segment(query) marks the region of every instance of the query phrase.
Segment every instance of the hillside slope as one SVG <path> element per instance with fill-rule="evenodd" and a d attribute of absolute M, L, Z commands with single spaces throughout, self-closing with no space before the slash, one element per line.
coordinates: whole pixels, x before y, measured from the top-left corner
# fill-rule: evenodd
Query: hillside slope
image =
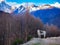
<path fill-rule="evenodd" d="M 60 37 L 52 37 L 50 38 L 43 39 L 39 38 L 34 38 L 32 39 L 28 42 L 22 45 L 60 45 Z"/>

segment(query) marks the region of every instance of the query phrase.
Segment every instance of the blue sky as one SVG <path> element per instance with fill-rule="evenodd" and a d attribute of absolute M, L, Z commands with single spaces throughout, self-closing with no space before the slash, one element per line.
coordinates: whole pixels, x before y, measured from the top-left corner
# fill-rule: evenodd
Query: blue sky
<path fill-rule="evenodd" d="M 60 2 L 60 0 L 5 0 L 8 2 L 15 2 L 19 3 L 28 2 L 39 3 L 47 3 L 47 4 L 51 3 Z"/>

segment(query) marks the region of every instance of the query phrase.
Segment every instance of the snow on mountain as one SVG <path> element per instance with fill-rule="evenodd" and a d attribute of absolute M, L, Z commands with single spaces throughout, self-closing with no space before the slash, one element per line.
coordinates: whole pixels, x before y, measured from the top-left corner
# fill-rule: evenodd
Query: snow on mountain
<path fill-rule="evenodd" d="M 37 6 L 34 4 L 27 5 L 27 2 L 26 4 L 22 5 L 24 4 L 20 5 L 20 7 L 16 9 L 15 10 L 13 13 L 17 14 L 22 12 L 28 9 L 29 11 L 30 12 L 40 10 L 46 9 L 50 9 L 54 7 L 52 6 L 47 4 L 39 6 Z"/>
<path fill-rule="evenodd" d="M 19 8 L 15 9 L 13 13 L 15 14 L 19 14 L 20 12 L 20 14 L 24 12 L 26 10 L 24 6 L 22 4 Z"/>
<path fill-rule="evenodd" d="M 59 2 L 55 2 L 57 3 L 51 4 L 50 5 L 55 7 L 60 8 L 60 3 Z"/>
<path fill-rule="evenodd" d="M 11 7 L 7 4 L 6 5 L 5 1 L 1 1 L 0 4 L 0 10 L 5 12 L 9 12 L 8 11 L 10 12 Z"/>
<path fill-rule="evenodd" d="M 48 4 L 44 4 L 46 5 L 42 5 L 37 8 L 44 9 L 50 9 L 54 7 Z"/>
<path fill-rule="evenodd" d="M 35 3 L 22 3 L 20 6 L 22 5 L 25 9 L 26 10 L 27 9 L 29 9 L 30 12 L 39 10 L 50 9 L 56 7 L 56 8 L 60 8 L 60 3 L 56 2 L 55 4 L 50 4 L 38 5 L 37 7 Z M 16 9 L 17 10 L 18 9 L 17 13 L 18 12 L 19 14 L 22 10 L 23 12 L 24 10 L 20 9 L 19 10 L 20 7 Z M 20 11 L 20 10 L 21 10 L 21 11 Z"/>
<path fill-rule="evenodd" d="M 5 2 L 4 0 L 0 0 L 0 10 L 5 12 L 12 13 L 12 12 L 16 14 L 23 12 L 26 12 L 24 11 L 28 9 L 30 12 L 31 12 L 39 10 L 50 9 L 55 7 L 60 8 L 60 3 L 56 2 L 55 4 L 50 4 L 38 5 L 38 6 L 34 3 L 29 2 L 31 3 L 24 3 L 20 4 L 13 2 L 14 3 L 10 2 Z"/>
<path fill-rule="evenodd" d="M 4 0 L 0 0 L 0 11 L 3 11 L 9 13 L 14 12 L 12 11 L 16 8 L 13 6 L 11 6 L 7 4 Z"/>
<path fill-rule="evenodd" d="M 44 5 L 42 5 L 35 7 L 30 8 L 30 12 L 38 10 L 49 9 L 53 8 L 53 6 L 46 4 Z"/>
<path fill-rule="evenodd" d="M 30 11 L 32 10 L 30 9 L 37 7 L 37 6 L 32 3 L 24 3 L 20 4 L 20 6 L 16 9 L 15 9 L 13 13 L 17 14 L 20 13 L 24 12 L 28 9 Z M 27 4 L 28 4 L 28 5 L 27 6 Z M 35 8 L 35 10 L 36 10 L 36 9 Z"/>
<path fill-rule="evenodd" d="M 0 0 L 0 3 L 3 1 L 5 0 Z"/>

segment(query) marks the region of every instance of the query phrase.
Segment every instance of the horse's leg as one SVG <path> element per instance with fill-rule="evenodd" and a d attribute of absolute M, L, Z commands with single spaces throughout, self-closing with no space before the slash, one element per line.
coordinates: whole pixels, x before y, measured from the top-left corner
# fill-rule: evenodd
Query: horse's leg
<path fill-rule="evenodd" d="M 41 38 L 41 34 L 39 34 L 38 37 Z"/>
<path fill-rule="evenodd" d="M 46 37 L 46 33 L 44 33 L 44 39 Z"/>

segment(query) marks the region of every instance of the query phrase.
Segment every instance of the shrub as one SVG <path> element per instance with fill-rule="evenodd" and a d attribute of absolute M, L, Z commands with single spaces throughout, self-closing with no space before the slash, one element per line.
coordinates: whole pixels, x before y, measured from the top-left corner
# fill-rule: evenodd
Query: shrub
<path fill-rule="evenodd" d="M 30 34 L 27 38 L 27 41 L 31 40 L 33 38 Z"/>
<path fill-rule="evenodd" d="M 13 43 L 12 45 L 16 45 L 23 44 L 23 40 L 21 39 L 16 39 Z"/>

